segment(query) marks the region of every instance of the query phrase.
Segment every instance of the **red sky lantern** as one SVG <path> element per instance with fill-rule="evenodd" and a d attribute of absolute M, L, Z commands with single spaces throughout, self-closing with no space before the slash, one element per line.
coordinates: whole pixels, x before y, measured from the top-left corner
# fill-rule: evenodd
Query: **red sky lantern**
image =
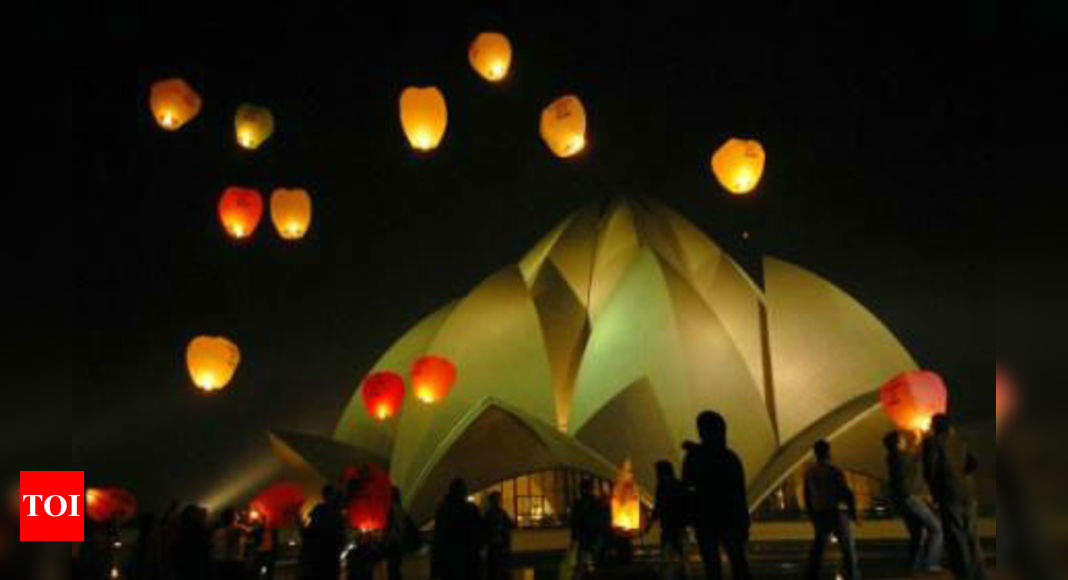
<path fill-rule="evenodd" d="M 946 412 L 948 396 L 946 386 L 939 375 L 930 371 L 908 371 L 893 378 L 881 388 L 880 397 L 884 411 L 895 425 L 900 429 L 910 431 L 928 431 L 933 416 Z"/>
<path fill-rule="evenodd" d="M 397 373 L 389 371 L 383 371 L 370 374 L 365 380 L 362 386 L 362 394 L 364 403 L 369 416 L 378 421 L 384 421 L 396 416 L 401 406 L 404 395 L 404 385 L 402 377 Z"/>
<path fill-rule="evenodd" d="M 413 365 L 411 370 L 412 388 L 414 396 L 422 402 L 430 404 L 435 403 L 445 398 L 451 390 L 456 380 L 457 373 L 456 366 L 446 358 L 438 356 L 425 356 L 418 359 Z"/>
<path fill-rule="evenodd" d="M 271 530 L 297 527 L 301 520 L 301 511 L 306 499 L 303 490 L 299 485 L 288 482 L 276 482 L 258 494 L 252 501 L 249 506 L 254 518 L 263 520 L 265 527 Z"/>
<path fill-rule="evenodd" d="M 238 187 L 228 187 L 223 193 L 218 204 L 218 216 L 221 223 L 228 234 L 235 239 L 241 239 L 246 238 L 254 232 L 260 221 L 263 213 L 263 201 L 259 192 L 254 189 L 250 189 Z"/>
<path fill-rule="evenodd" d="M 996 392 L 995 399 L 996 407 L 995 411 L 996 433 L 1004 422 L 1012 413 L 1015 407 L 1015 394 L 1012 380 L 1008 373 L 999 367 L 996 367 L 996 379 L 995 386 Z"/>
<path fill-rule="evenodd" d="M 383 531 L 387 525 L 392 501 L 392 483 L 388 473 L 381 466 L 369 463 L 358 466 L 345 468 L 342 479 L 342 490 L 348 493 L 350 480 L 358 480 L 360 485 L 354 496 L 348 498 L 347 517 L 351 528 L 365 533 Z"/>
<path fill-rule="evenodd" d="M 87 488 L 85 498 L 86 514 L 93 522 L 100 523 L 115 522 L 120 523 L 125 522 L 133 518 L 137 511 L 138 503 L 135 496 L 131 492 L 119 487 L 103 487 L 101 488 Z"/>

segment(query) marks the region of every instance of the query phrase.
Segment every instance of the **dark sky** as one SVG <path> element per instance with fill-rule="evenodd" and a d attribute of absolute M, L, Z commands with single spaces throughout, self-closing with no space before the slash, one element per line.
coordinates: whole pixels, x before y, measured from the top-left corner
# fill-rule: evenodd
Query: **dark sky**
<path fill-rule="evenodd" d="M 73 459 L 92 482 L 114 482 L 138 491 L 149 504 L 172 496 L 200 500 L 237 472 L 259 464 L 267 454 L 265 430 L 276 427 L 328 434 L 366 369 L 408 326 L 519 256 L 571 210 L 619 194 L 658 198 L 695 222 L 759 278 L 759 256 L 768 253 L 798 263 L 832 280 L 883 319 L 923 366 L 943 373 L 961 419 L 992 418 L 988 376 L 994 353 L 993 199 L 985 182 L 994 142 L 964 49 L 992 18 L 985 12 L 857 12 L 852 3 L 833 9 L 810 2 L 686 4 L 573 3 L 496 2 L 426 11 L 406 3 L 381 3 L 380 12 L 342 5 L 323 10 L 250 8 L 226 13 L 187 4 L 109 5 L 84 15 L 101 40 L 75 76 L 73 107 L 75 154 L 89 172 L 76 232 Z M 316 220 L 300 244 L 281 243 L 265 219 L 251 242 L 238 244 L 226 239 L 213 214 L 218 195 L 227 185 L 307 187 L 314 199 Z M 437 84 L 449 103 L 449 128 L 442 147 L 427 157 L 409 150 L 397 122 L 397 95 L 408 84 Z M 227 334 L 242 348 L 242 365 L 227 391 L 208 397 L 193 389 L 184 371 L 183 347 L 196 334 Z M 726 196 L 708 172 L 709 154 L 728 136 L 751 136 L 762 141 L 769 157 L 763 182 L 752 196 Z M 581 96 L 589 117 L 589 150 L 572 161 L 554 159 L 536 135 L 540 108 L 566 92 Z M 201 116 L 175 134 L 156 128 L 145 103 L 151 81 L 184 76 L 205 98 Z M 466 64 L 466 46 L 477 31 L 506 32 L 515 47 L 512 73 L 500 87 L 483 82 Z M 276 114 L 277 131 L 258 151 L 246 152 L 234 144 L 232 115 L 243 100 L 266 105 Z"/>

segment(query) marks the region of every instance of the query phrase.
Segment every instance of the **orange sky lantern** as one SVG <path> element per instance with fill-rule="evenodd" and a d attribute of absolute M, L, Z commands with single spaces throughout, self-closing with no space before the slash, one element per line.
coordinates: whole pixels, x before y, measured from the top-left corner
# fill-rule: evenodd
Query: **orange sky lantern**
<path fill-rule="evenodd" d="M 396 416 L 400 409 L 404 395 L 404 385 L 402 377 L 397 372 L 383 371 L 370 374 L 364 381 L 361 388 L 364 404 L 369 416 L 378 421 L 384 421 Z"/>
<path fill-rule="evenodd" d="M 910 431 L 929 431 L 932 419 L 936 414 L 946 413 L 948 396 L 946 387 L 940 376 L 934 372 L 918 370 L 904 372 L 894 377 L 881 388 L 880 397 L 884 411 L 894 424 L 900 429 Z"/>
<path fill-rule="evenodd" d="M 765 152 L 759 141 L 731 138 L 713 153 L 711 160 L 712 171 L 721 185 L 733 194 L 740 195 L 751 192 L 760 181 L 765 166 Z"/>
<path fill-rule="evenodd" d="M 217 391 L 225 387 L 231 380 L 240 362 L 240 351 L 234 343 L 224 337 L 198 336 L 189 343 L 186 350 L 186 361 L 189 374 L 192 380 L 197 387 L 207 392 Z"/>
<path fill-rule="evenodd" d="M 400 116 L 402 128 L 411 146 L 415 149 L 421 151 L 428 151 L 436 148 L 442 140 L 446 130 L 448 116 L 446 103 L 442 92 L 436 87 L 408 87 L 402 93 L 399 100 Z"/>
<path fill-rule="evenodd" d="M 469 63 L 476 72 L 485 79 L 492 82 L 500 81 L 507 76 L 512 58 L 512 50 L 508 38 L 502 34 L 495 32 L 484 32 L 477 35 L 470 45 L 468 53 Z"/>
<path fill-rule="evenodd" d="M 640 501 L 638 491 L 634 478 L 631 462 L 628 458 L 624 463 L 613 485 L 611 500 L 611 509 L 612 527 L 625 532 L 637 531 L 640 526 Z"/>
<path fill-rule="evenodd" d="M 245 103 L 239 106 L 235 115 L 235 134 L 238 144 L 245 149 L 253 150 L 258 148 L 273 132 L 275 123 L 273 115 L 267 107 Z"/>
<path fill-rule="evenodd" d="M 276 482 L 261 492 L 249 503 L 250 512 L 263 521 L 265 527 L 269 529 L 277 529 L 294 528 L 300 525 L 303 506 L 306 500 L 302 487 L 294 483 L 286 482 Z"/>
<path fill-rule="evenodd" d="M 138 504 L 136 497 L 130 492 L 120 487 L 87 488 L 85 494 L 85 513 L 93 521 L 99 523 L 115 522 L 122 523 L 130 520 L 136 515 Z"/>
<path fill-rule="evenodd" d="M 293 189 L 277 188 L 272 192 L 270 200 L 270 213 L 272 221 L 280 237 L 286 240 L 296 240 L 302 238 L 309 228 L 312 216 L 312 204 L 311 199 L 306 190 L 298 188 Z"/>
<path fill-rule="evenodd" d="M 995 386 L 995 427 L 997 433 L 1004 422 L 1011 415 L 1015 408 L 1015 394 L 1012 380 L 1008 373 L 1000 367 L 996 367 Z"/>
<path fill-rule="evenodd" d="M 221 223 L 228 234 L 235 239 L 241 239 L 246 238 L 254 232 L 260 221 L 263 211 L 263 201 L 259 192 L 253 189 L 237 187 L 228 187 L 223 193 L 218 204 L 218 216 Z"/>
<path fill-rule="evenodd" d="M 392 483 L 388 473 L 381 466 L 369 463 L 354 467 L 345 468 L 342 478 L 342 487 L 343 493 L 350 489 L 350 480 L 359 480 L 358 490 L 354 497 L 350 498 L 347 507 L 347 519 L 351 528 L 365 533 L 384 531 L 388 522 L 392 500 Z"/>
<path fill-rule="evenodd" d="M 450 392 L 456 380 L 457 374 L 456 366 L 445 357 L 428 355 L 420 358 L 413 365 L 411 371 L 412 390 L 415 397 L 425 403 L 432 404 L 444 399 Z"/>
<path fill-rule="evenodd" d="M 567 95 L 557 99 L 548 105 L 542 112 L 540 122 L 540 134 L 543 140 L 552 152 L 556 155 L 563 158 L 570 157 L 579 153 L 586 145 L 586 113 L 582 104 L 578 97 L 573 95 Z"/>
<path fill-rule="evenodd" d="M 169 131 L 175 131 L 197 116 L 202 106 L 201 97 L 181 78 L 172 78 L 153 83 L 150 88 L 149 103 L 151 111 L 158 125 L 162 128 Z"/>

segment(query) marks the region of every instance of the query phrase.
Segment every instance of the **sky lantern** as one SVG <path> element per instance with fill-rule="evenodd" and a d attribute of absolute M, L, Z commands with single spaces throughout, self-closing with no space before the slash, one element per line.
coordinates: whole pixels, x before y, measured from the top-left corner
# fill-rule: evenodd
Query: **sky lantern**
<path fill-rule="evenodd" d="M 392 484 L 388 472 L 376 464 L 368 463 L 356 467 L 350 466 L 344 470 L 342 478 L 342 493 L 354 492 L 348 497 L 347 516 L 350 527 L 364 533 L 379 532 L 385 529 L 388 522 L 392 500 Z M 354 479 L 359 485 L 351 483 Z"/>
<path fill-rule="evenodd" d="M 151 85 L 150 90 L 149 102 L 152 113 L 158 125 L 162 128 L 169 131 L 175 131 L 197 116 L 202 106 L 201 98 L 183 79 L 173 78 L 155 82 Z"/>
<path fill-rule="evenodd" d="M 631 462 L 628 458 L 624 463 L 613 485 L 612 494 L 610 503 L 613 528 L 626 532 L 638 531 L 640 524 L 640 501 L 637 487 L 634 480 Z"/>
<path fill-rule="evenodd" d="M 579 152 L 586 146 L 586 115 L 583 105 L 577 96 L 567 95 L 557 99 L 548 105 L 542 112 L 540 122 L 540 134 L 543 140 L 552 152 L 556 155 L 563 158 L 571 157 Z"/>
<path fill-rule="evenodd" d="M 928 431 L 935 415 L 945 413 L 947 409 L 947 389 L 941 377 L 934 372 L 918 370 L 901 373 L 885 384 L 880 391 L 880 397 L 884 411 L 895 425 L 900 429 L 908 431 Z"/>
<path fill-rule="evenodd" d="M 413 364 L 411 371 L 412 390 L 415 397 L 421 401 L 428 404 L 435 403 L 445 398 L 451 390 L 456 380 L 457 370 L 454 364 L 444 357 L 428 355 L 420 358 Z"/>
<path fill-rule="evenodd" d="M 996 433 L 1002 425 L 1015 409 L 1015 395 L 1012 378 L 1000 367 L 996 367 L 995 421 Z"/>
<path fill-rule="evenodd" d="M 275 529 L 294 528 L 300 525 L 303 507 L 306 500 L 302 487 L 294 483 L 284 481 L 275 483 L 259 493 L 249 505 L 251 517 L 257 521 L 262 521 L 266 529 Z"/>
<path fill-rule="evenodd" d="M 245 103 L 239 106 L 235 115 L 235 133 L 238 144 L 245 149 L 253 150 L 258 148 L 274 131 L 274 116 L 267 107 Z"/>
<path fill-rule="evenodd" d="M 714 153 L 711 159 L 712 170 L 721 185 L 733 194 L 740 195 L 751 192 L 757 185 L 763 173 L 765 161 L 765 152 L 759 141 L 731 138 Z"/>
<path fill-rule="evenodd" d="M 447 109 L 445 100 L 441 91 L 436 87 L 407 87 L 400 96 L 400 117 L 403 130 L 411 146 L 415 149 L 421 151 L 428 151 L 437 147 L 444 136 L 447 124 Z"/>
<path fill-rule="evenodd" d="M 404 385 L 402 377 L 397 373 L 389 371 L 383 371 L 370 374 L 365 380 L 361 388 L 363 400 L 369 416 L 378 421 L 384 421 L 393 417 L 399 412 L 404 396 Z"/>
<path fill-rule="evenodd" d="M 112 487 L 87 488 L 85 494 L 85 513 L 93 521 L 100 524 L 111 522 L 122 523 L 130 520 L 136 515 L 138 504 L 135 496 L 130 492 L 120 487 Z"/>
<path fill-rule="evenodd" d="M 272 192 L 270 200 L 270 213 L 272 221 L 280 237 L 286 240 L 296 240 L 302 238 L 309 228 L 312 216 L 312 206 L 311 199 L 306 190 L 298 188 L 293 189 L 277 188 Z"/>
<path fill-rule="evenodd" d="M 512 55 L 511 45 L 507 37 L 497 32 L 484 32 L 477 35 L 469 47 L 468 56 L 469 62 L 474 70 L 485 79 L 491 82 L 498 82 L 507 76 L 510 66 Z"/>
<path fill-rule="evenodd" d="M 224 337 L 198 336 L 189 343 L 186 350 L 186 359 L 188 371 L 192 380 L 197 387 L 207 392 L 217 391 L 225 387 L 231 380 L 240 362 L 240 351 L 234 343 Z"/>
<path fill-rule="evenodd" d="M 263 202 L 260 193 L 254 189 L 235 187 L 228 187 L 223 193 L 218 204 L 218 216 L 221 223 L 229 235 L 236 239 L 242 239 L 251 235 L 257 227 L 263 212 Z"/>

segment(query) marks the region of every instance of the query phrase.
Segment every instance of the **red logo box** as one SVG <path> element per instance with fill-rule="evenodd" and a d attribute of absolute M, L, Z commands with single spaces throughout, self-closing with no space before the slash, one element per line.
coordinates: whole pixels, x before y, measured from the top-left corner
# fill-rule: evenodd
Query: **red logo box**
<path fill-rule="evenodd" d="M 25 542 L 36 541 L 84 541 L 85 492 L 83 471 L 22 471 L 20 475 L 20 540 Z"/>

